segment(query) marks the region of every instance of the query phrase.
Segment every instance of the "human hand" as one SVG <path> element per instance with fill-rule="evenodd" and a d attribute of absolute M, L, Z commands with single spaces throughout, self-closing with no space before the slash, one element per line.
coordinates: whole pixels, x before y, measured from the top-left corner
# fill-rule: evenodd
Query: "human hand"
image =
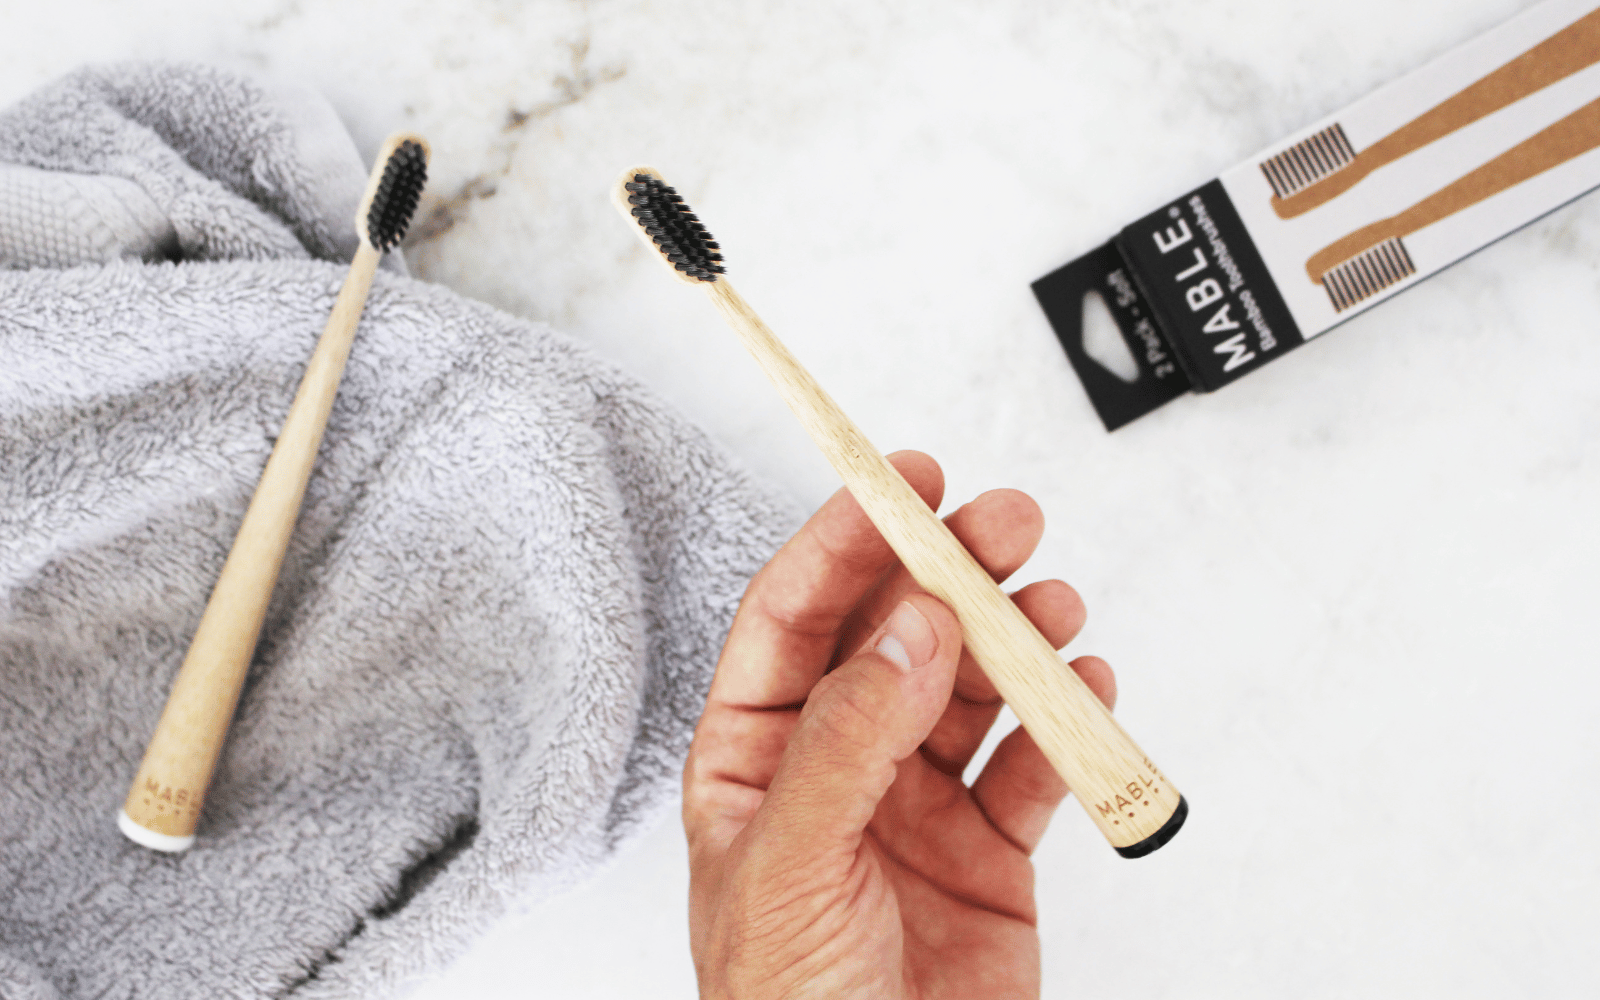
<path fill-rule="evenodd" d="M 691 945 L 703 998 L 831 997 L 1037 997 L 1040 961 L 1030 856 L 1067 788 L 1025 731 L 1018 729 L 1002 740 L 970 789 L 961 777 L 1002 707 L 994 687 L 963 648 L 959 622 L 941 602 L 920 590 L 850 495 L 841 489 L 751 581 L 727 640 L 685 767 L 683 817 L 689 845 Z M 999 582 L 1026 561 L 1043 533 L 1038 505 L 1019 491 L 985 493 L 945 519 L 956 536 Z M 1086 614 L 1077 592 L 1058 579 L 1024 586 L 1014 601 L 1058 649 L 1080 631 Z M 921 453 L 903 451 L 890 459 L 929 505 L 937 509 L 944 485 L 938 465 Z M 1105 661 L 1085 655 L 1070 665 L 1109 707 L 1115 700 L 1115 679 Z"/>

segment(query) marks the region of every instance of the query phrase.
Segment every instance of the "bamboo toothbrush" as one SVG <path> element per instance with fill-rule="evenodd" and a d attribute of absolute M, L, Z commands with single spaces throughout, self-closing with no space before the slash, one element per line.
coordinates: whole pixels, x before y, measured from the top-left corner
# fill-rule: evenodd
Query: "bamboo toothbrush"
<path fill-rule="evenodd" d="M 1400 213 L 1358 229 L 1316 253 L 1307 261 L 1306 270 L 1313 282 L 1323 284 L 1336 311 L 1342 311 L 1409 277 L 1417 271 L 1402 238 L 1600 146 L 1600 99 L 1586 105 Z"/>
<path fill-rule="evenodd" d="M 672 188 L 650 167 L 627 170 L 613 188 L 613 199 L 643 241 L 687 284 L 702 286 L 918 583 L 953 609 L 962 624 L 966 646 L 1079 799 L 1094 822 L 1121 856 L 1138 858 L 1157 849 L 1174 836 L 1188 814 L 1185 800 L 1124 732 L 1100 702 L 942 522 L 812 378 L 725 279 L 718 246 Z"/>
<path fill-rule="evenodd" d="M 118 819 L 120 831 L 138 844 L 162 851 L 180 852 L 192 844 L 202 804 L 244 681 L 374 274 L 383 253 L 400 243 L 425 183 L 429 148 L 420 136 L 397 132 L 381 148 L 355 218 L 360 244 L 198 627 Z"/>
<path fill-rule="evenodd" d="M 1356 154 L 1340 125 L 1335 123 L 1260 164 L 1273 191 L 1272 206 L 1279 218 L 1290 219 L 1318 207 L 1349 189 L 1373 171 L 1600 61 L 1600 10 L 1589 13 Z"/>

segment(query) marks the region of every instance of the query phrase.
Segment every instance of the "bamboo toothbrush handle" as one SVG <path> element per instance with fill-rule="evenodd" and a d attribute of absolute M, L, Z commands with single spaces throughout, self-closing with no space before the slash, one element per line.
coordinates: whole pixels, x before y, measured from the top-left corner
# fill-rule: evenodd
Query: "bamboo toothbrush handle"
<path fill-rule="evenodd" d="M 702 285 L 873 522 L 920 585 L 950 606 L 962 624 L 965 644 L 1112 845 L 1135 857 L 1160 845 L 1136 848 L 1164 830 L 1170 821 L 1181 823 L 1179 794 L 1113 719 L 1109 712 L 933 512 L 724 279 Z"/>
<path fill-rule="evenodd" d="M 207 605 L 124 806 L 126 819 L 172 843 L 153 838 L 169 849 L 181 849 L 191 840 L 205 795 L 242 687 L 317 453 L 380 254 L 362 240 Z"/>

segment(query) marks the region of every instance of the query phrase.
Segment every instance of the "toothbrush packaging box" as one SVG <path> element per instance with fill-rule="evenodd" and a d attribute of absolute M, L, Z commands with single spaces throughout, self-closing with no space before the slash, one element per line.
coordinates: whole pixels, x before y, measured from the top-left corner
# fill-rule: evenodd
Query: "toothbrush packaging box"
<path fill-rule="evenodd" d="M 1104 424 L 1111 431 L 1187 392 L 1216 390 L 1586 192 L 1600 185 L 1600 5 L 1593 0 L 1547 0 L 1238 165 L 1125 227 L 1111 241 L 1033 283 L 1033 290 Z M 1131 382 L 1097 362 L 1084 346 L 1084 297 L 1100 295 L 1139 366 Z"/>

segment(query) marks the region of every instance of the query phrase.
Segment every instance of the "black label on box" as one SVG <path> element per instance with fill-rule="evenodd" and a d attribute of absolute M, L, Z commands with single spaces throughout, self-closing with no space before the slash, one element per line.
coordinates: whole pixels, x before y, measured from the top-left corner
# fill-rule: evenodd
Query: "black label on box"
<path fill-rule="evenodd" d="M 1151 307 L 1165 340 L 1170 343 L 1195 389 L 1203 392 L 1217 389 L 1304 342 L 1256 248 L 1220 181 L 1213 181 L 1126 227 L 1114 242 Z"/>
<path fill-rule="evenodd" d="M 1115 242 L 1108 243 L 1034 282 L 1032 289 L 1107 431 L 1114 430 L 1192 389 L 1170 346 L 1157 330 L 1150 307 L 1138 290 Z M 1108 370 L 1090 356 L 1084 344 L 1083 327 L 1085 297 L 1092 293 L 1101 295 L 1138 367 L 1138 377 L 1129 382 Z"/>

